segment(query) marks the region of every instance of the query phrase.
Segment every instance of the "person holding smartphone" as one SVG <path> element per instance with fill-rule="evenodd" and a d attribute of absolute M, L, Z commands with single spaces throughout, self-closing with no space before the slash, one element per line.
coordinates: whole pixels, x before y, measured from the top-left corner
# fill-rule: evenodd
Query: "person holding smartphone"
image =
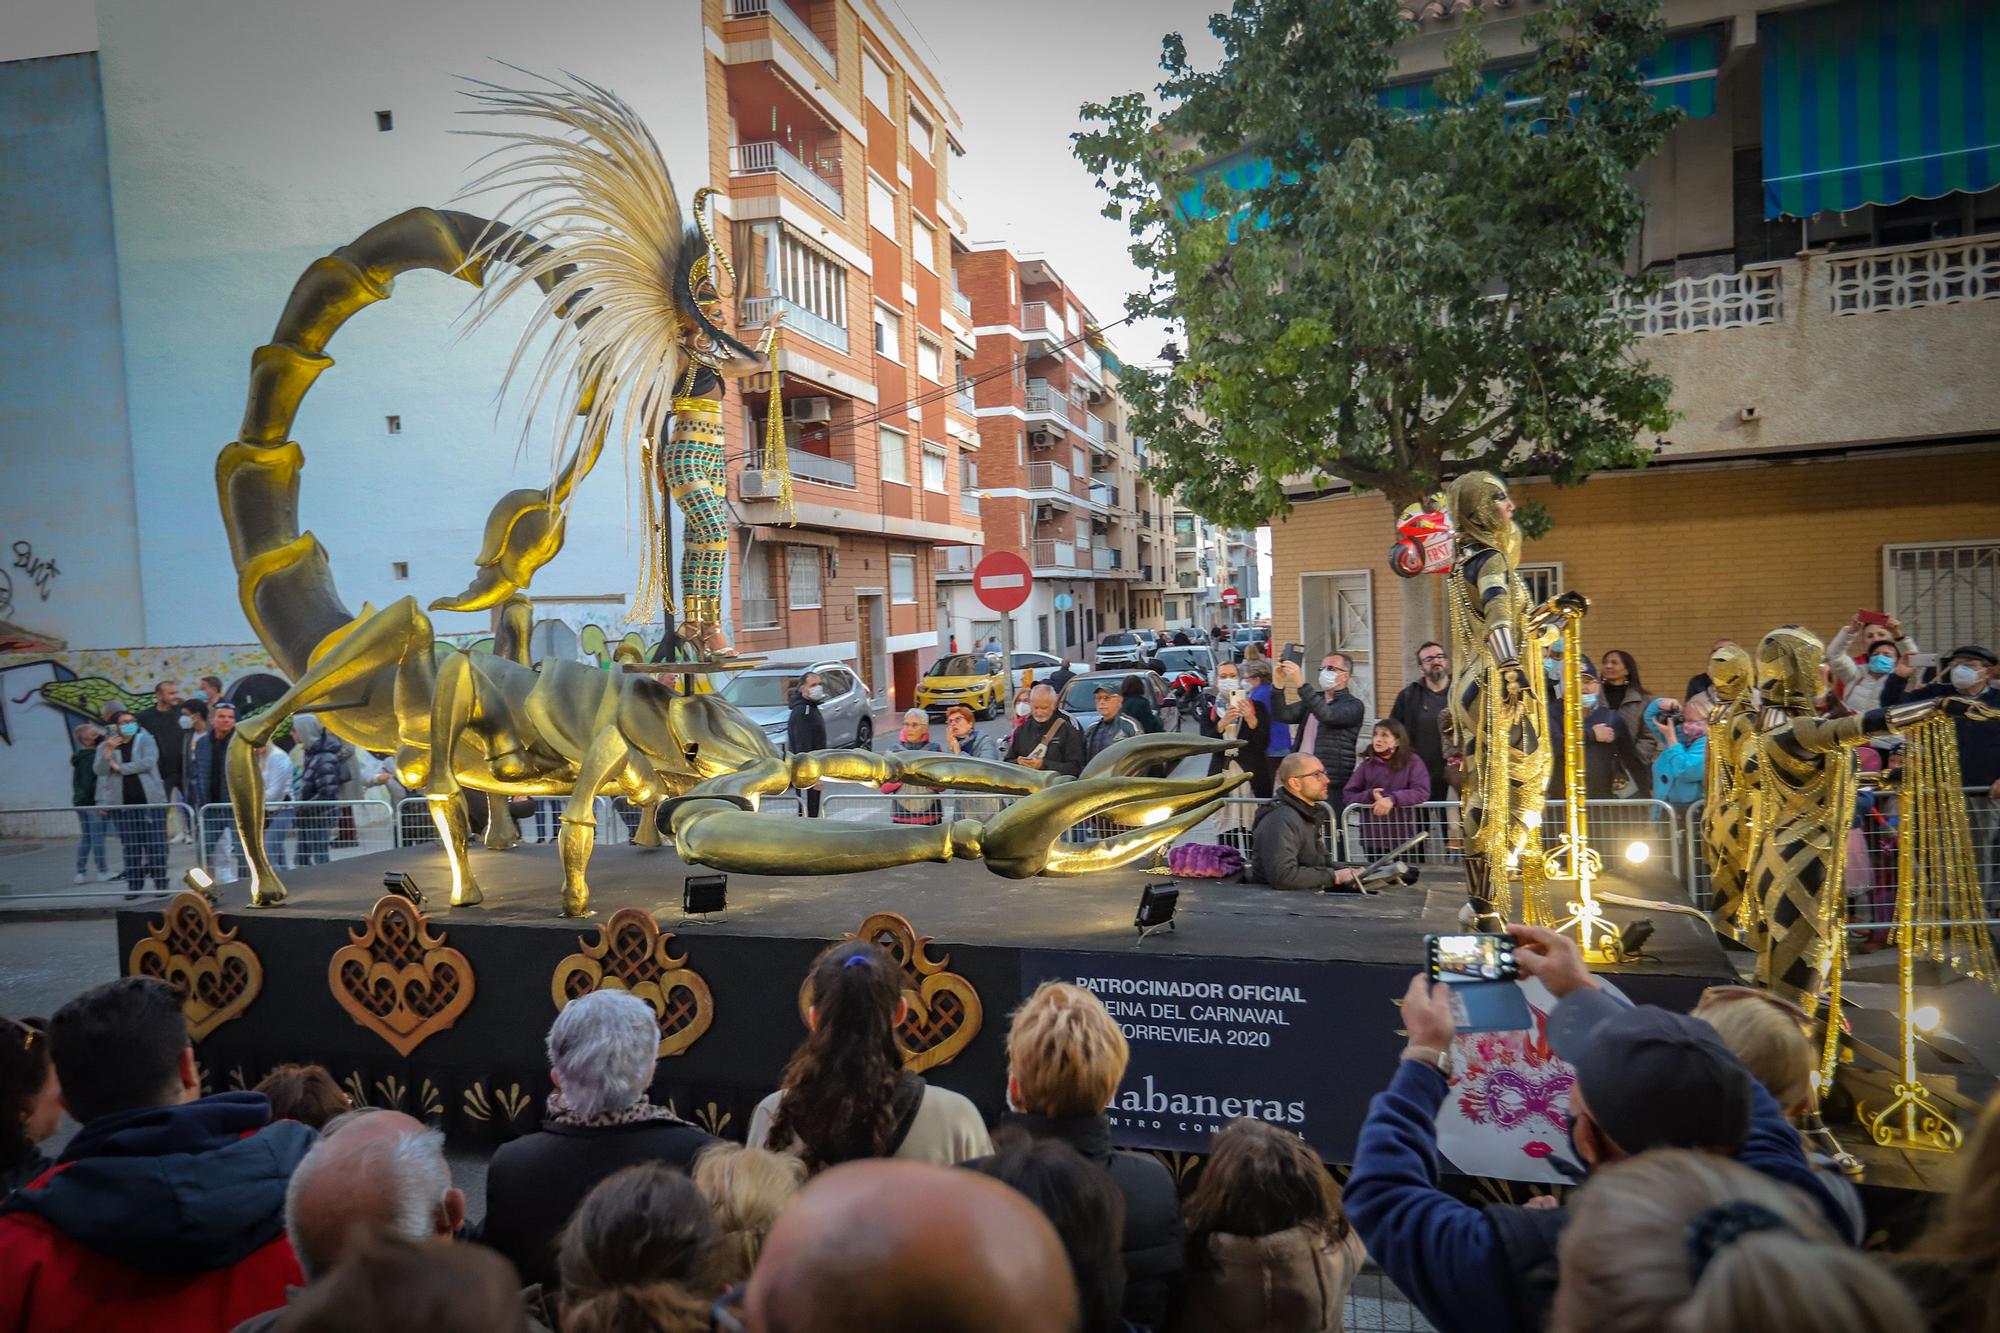
<path fill-rule="evenodd" d="M 1827 664 L 1839 689 L 1843 703 L 1854 712 L 1863 713 L 1881 705 L 1888 681 L 1919 649 L 1914 639 L 1905 633 L 1900 621 L 1894 616 L 1863 610 L 1837 632 L 1827 646 Z"/>
<path fill-rule="evenodd" d="M 1002 759 L 1030 769 L 1062 773 L 1074 778 L 1080 774 L 1086 761 L 1082 732 L 1060 712 L 1056 692 L 1045 684 L 1033 687 L 1029 694 L 1029 715 L 1021 721 L 1010 738 Z"/>

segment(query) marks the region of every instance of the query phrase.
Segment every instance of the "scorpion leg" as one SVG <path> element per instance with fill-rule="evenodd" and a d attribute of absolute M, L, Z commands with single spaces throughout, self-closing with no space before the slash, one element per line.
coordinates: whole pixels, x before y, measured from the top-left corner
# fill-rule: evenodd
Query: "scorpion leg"
<path fill-rule="evenodd" d="M 465 731 L 479 715 L 481 679 L 469 653 L 459 652 L 447 658 L 436 676 L 429 726 L 433 757 L 425 790 L 426 801 L 450 863 L 452 885 L 451 906 L 474 905 L 484 900 L 467 856 L 469 821 L 460 784 L 451 760 Z M 488 806 L 505 799 L 494 792 Z"/>
<path fill-rule="evenodd" d="M 635 799 L 652 806 L 657 795 L 650 765 L 616 727 L 607 727 L 598 733 L 581 761 L 569 799 L 560 818 L 559 846 L 564 876 L 562 915 L 572 917 L 589 916 L 589 892 L 585 872 L 594 845 L 596 829 L 595 798 L 604 787 L 616 781 Z"/>

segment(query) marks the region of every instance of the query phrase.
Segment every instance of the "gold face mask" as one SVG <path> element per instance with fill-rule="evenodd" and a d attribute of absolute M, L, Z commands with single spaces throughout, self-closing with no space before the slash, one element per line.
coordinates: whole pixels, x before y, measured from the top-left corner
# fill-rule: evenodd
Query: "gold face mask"
<path fill-rule="evenodd" d="M 1814 633 L 1797 626 L 1783 626 L 1768 633 L 1759 645 L 1756 661 L 1757 683 L 1765 706 L 1797 712 L 1810 710 L 1821 690 L 1824 650 L 1823 642 Z"/>
<path fill-rule="evenodd" d="M 1510 519 L 1502 519 L 1499 503 L 1510 497 L 1503 479 L 1489 472 L 1473 472 L 1455 480 L 1446 491 L 1447 508 L 1462 545 L 1484 546 L 1499 551 L 1511 566 L 1519 562 L 1522 538 L 1518 526 Z"/>
<path fill-rule="evenodd" d="M 1750 687 L 1753 669 L 1752 658 L 1740 645 L 1729 644 L 1716 649 L 1711 656 L 1708 669 L 1713 688 L 1718 698 L 1728 700 L 1740 699 Z"/>

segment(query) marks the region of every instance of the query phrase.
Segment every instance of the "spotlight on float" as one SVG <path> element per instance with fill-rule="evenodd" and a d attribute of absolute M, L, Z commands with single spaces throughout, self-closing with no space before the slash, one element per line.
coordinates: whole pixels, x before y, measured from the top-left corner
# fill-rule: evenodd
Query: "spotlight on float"
<path fill-rule="evenodd" d="M 1166 882 L 1145 885 L 1134 921 L 1140 941 L 1161 930 L 1173 931 L 1179 891 L 1175 882 Z"/>
<path fill-rule="evenodd" d="M 684 878 L 683 900 L 684 917 L 704 917 L 724 911 L 727 905 L 727 876 L 722 874 L 688 875 Z"/>
<path fill-rule="evenodd" d="M 1635 841 L 1627 844 L 1624 850 L 1624 857 L 1627 862 L 1633 865 L 1642 865 L 1650 859 L 1650 847 L 1642 841 Z"/>
<path fill-rule="evenodd" d="M 405 899 L 415 906 L 421 908 L 424 903 L 424 896 L 412 876 L 405 872 L 388 872 L 383 875 L 383 886 L 390 893 Z"/>
<path fill-rule="evenodd" d="M 212 904 L 219 903 L 220 895 L 212 876 L 205 870 L 199 867 L 192 867 L 183 874 L 182 881 L 186 888 L 202 895 Z"/>
<path fill-rule="evenodd" d="M 1941 1021 L 1941 1012 L 1935 1004 L 1925 1004 L 1915 1009 L 1911 1016 L 1912 1024 L 1918 1031 L 1927 1035 L 1933 1032 Z"/>

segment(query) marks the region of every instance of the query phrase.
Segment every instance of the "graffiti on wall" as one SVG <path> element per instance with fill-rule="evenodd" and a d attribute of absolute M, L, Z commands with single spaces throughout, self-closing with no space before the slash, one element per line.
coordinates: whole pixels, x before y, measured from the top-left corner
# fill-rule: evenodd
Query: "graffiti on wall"
<path fill-rule="evenodd" d="M 49 598 L 52 584 L 60 574 L 55 558 L 38 554 L 32 544 L 25 540 L 17 540 L 12 547 L 13 555 L 12 568 L 22 572 L 27 582 L 33 585 L 39 595 L 40 600 L 46 602 Z"/>

